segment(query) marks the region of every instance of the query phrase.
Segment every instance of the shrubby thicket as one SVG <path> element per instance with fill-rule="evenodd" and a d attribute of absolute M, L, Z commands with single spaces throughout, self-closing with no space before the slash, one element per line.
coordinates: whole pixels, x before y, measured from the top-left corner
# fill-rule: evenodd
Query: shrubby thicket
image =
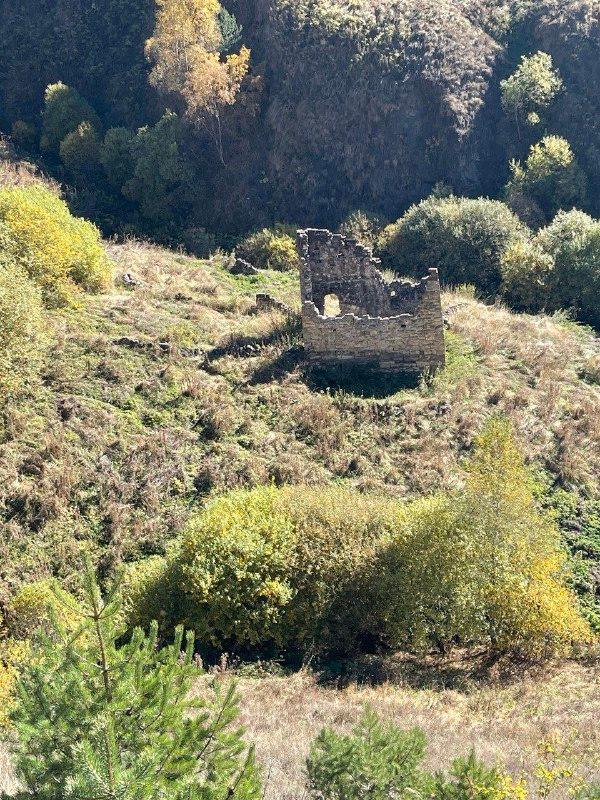
<path fill-rule="evenodd" d="M 600 264 L 599 260 L 600 222 L 584 212 L 574 208 L 560 211 L 546 224 L 532 231 L 504 202 L 481 198 L 475 199 L 433 195 L 408 209 L 400 219 L 384 228 L 376 238 L 374 248 L 385 266 L 402 275 L 421 277 L 432 264 L 438 266 L 442 283 L 454 286 L 471 283 L 480 295 L 486 297 L 499 296 L 515 308 L 531 312 L 569 310 L 580 320 L 594 326 L 600 325 Z M 515 174 L 526 174 L 519 165 L 515 165 Z M 509 187 L 511 193 L 515 186 L 513 182 Z"/>
<path fill-rule="evenodd" d="M 240 241 L 236 247 L 236 254 L 243 259 L 248 261 L 256 267 L 262 269 L 272 269 L 280 271 L 288 271 L 298 268 L 299 259 L 294 236 L 281 228 L 269 229 L 265 228 L 249 235 Z"/>
<path fill-rule="evenodd" d="M 157 615 L 165 632 L 180 622 L 194 627 L 202 639 L 220 649 L 274 646 L 291 654 L 313 652 L 346 653 L 382 645 L 425 651 L 433 647 L 445 652 L 455 644 L 481 643 L 496 649 L 515 649 L 535 655 L 568 650 L 573 643 L 588 640 L 590 631 L 580 615 L 574 593 L 566 586 L 566 563 L 554 522 L 536 506 L 535 487 L 504 421 L 494 420 L 486 428 L 467 467 L 465 488 L 458 496 L 442 494 L 403 505 L 337 488 L 269 487 L 239 491 L 215 499 L 188 527 L 165 559 L 156 557 L 133 567 L 125 579 L 126 606 L 132 624 L 145 625 Z"/>
<path fill-rule="evenodd" d="M 83 219 L 72 216 L 65 202 L 48 189 L 42 186 L 0 188 L 0 255 L 29 276 L 41 289 L 44 302 L 49 305 L 63 305 L 74 300 L 78 291 L 99 292 L 109 287 L 112 276 L 112 266 L 100 238 L 99 230 L 91 223 Z"/>
<path fill-rule="evenodd" d="M 439 268 L 441 282 L 457 285 L 468 283 L 475 285 L 482 293 L 495 293 L 500 285 L 502 255 L 511 245 L 527 237 L 527 228 L 504 203 L 492 200 L 433 196 L 410 208 L 397 222 L 386 227 L 380 235 L 377 245 L 384 264 L 401 274 L 421 277 L 432 266 Z"/>

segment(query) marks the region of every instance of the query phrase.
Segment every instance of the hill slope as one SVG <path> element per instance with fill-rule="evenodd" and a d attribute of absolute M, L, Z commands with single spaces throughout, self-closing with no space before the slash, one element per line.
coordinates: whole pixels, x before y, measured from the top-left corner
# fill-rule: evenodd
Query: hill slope
<path fill-rule="evenodd" d="M 594 556 L 584 509 L 594 508 L 600 487 L 600 343 L 591 332 L 561 317 L 527 316 L 484 305 L 465 293 L 445 293 L 443 300 L 447 322 L 448 367 L 432 380 L 413 388 L 378 390 L 377 396 L 324 388 L 304 372 L 299 322 L 277 312 L 255 313 L 255 291 L 266 291 L 297 306 L 297 277 L 268 271 L 257 277 L 232 277 L 219 256 L 204 262 L 134 242 L 112 248 L 120 290 L 90 299 L 80 309 L 52 317 L 52 341 L 40 382 L 6 412 L 0 449 L 1 580 L 2 596 L 27 578 L 52 573 L 69 581 L 82 543 L 91 542 L 105 575 L 119 562 L 160 551 L 209 492 L 266 482 L 315 483 L 337 481 L 398 496 L 412 496 L 461 482 L 461 460 L 490 413 L 507 414 L 528 460 L 543 472 L 549 488 L 577 489 L 578 496 L 561 494 L 561 510 L 573 540 L 586 538 L 585 554 Z M 122 283 L 123 273 L 131 273 L 138 283 L 131 290 Z"/>

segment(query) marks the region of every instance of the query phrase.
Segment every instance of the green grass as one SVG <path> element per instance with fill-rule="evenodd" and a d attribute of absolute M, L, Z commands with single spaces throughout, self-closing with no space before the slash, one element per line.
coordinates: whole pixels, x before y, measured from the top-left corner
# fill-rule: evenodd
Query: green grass
<path fill-rule="evenodd" d="M 79 309 L 51 315 L 52 342 L 38 383 L 4 411 L 0 449 L 1 600 L 22 581 L 52 573 L 71 582 L 83 547 L 92 551 L 104 576 L 123 562 L 161 552 L 210 493 L 268 482 L 325 484 L 330 482 L 398 497 L 411 497 L 460 484 L 463 458 L 487 416 L 498 411 L 513 420 L 516 436 L 528 459 L 556 485 L 598 497 L 600 432 L 593 427 L 599 387 L 585 378 L 600 354 L 598 342 L 588 330 L 544 317 L 528 317 L 485 306 L 463 293 L 443 295 L 450 326 L 446 333 L 447 365 L 439 374 L 409 386 L 390 386 L 375 377 L 367 388 L 353 385 L 337 389 L 305 369 L 299 319 L 254 311 L 254 294 L 263 290 L 298 308 L 298 274 L 266 272 L 255 277 L 231 276 L 220 257 L 203 262 L 147 245 L 133 243 L 111 248 L 118 268 L 115 292 L 89 299 Z M 130 271 L 140 283 L 133 291 L 121 286 L 119 276 Z"/>

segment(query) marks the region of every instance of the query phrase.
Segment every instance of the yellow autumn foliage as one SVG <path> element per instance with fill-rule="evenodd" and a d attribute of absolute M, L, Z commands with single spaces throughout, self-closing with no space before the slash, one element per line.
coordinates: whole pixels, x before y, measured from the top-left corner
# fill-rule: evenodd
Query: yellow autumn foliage
<path fill-rule="evenodd" d="M 112 265 L 102 245 L 98 229 L 88 221 L 72 216 L 66 204 L 48 189 L 38 186 L 0 188 L 0 254 L 26 272 L 41 288 L 44 301 L 49 305 L 63 305 L 73 301 L 79 291 L 99 292 L 108 288 L 112 278 Z"/>
<path fill-rule="evenodd" d="M 25 663 L 30 656 L 31 648 L 31 637 L 39 630 L 50 631 L 54 619 L 66 631 L 75 631 L 81 622 L 78 602 L 71 594 L 62 589 L 55 581 L 40 580 L 25 585 L 13 596 L 8 605 L 7 613 L 10 618 L 10 625 L 5 624 L 0 614 L 0 730 L 8 725 L 15 687 L 19 672 L 19 667 Z"/>

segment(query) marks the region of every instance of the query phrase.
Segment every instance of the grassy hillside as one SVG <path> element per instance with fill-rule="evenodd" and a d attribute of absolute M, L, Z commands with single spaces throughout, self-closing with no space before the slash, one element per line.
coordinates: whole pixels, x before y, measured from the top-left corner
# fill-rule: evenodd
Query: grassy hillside
<path fill-rule="evenodd" d="M 88 298 L 77 309 L 51 315 L 50 345 L 39 384 L 29 384 L 26 396 L 4 411 L 0 452 L 1 596 L 32 576 L 55 574 L 69 582 L 82 545 L 91 542 L 105 576 L 117 563 L 160 551 L 209 493 L 267 482 L 317 484 L 332 481 L 406 498 L 456 484 L 461 481 L 461 463 L 487 416 L 499 411 L 508 416 L 528 461 L 542 474 L 549 489 L 577 490 L 577 495 L 560 493 L 560 510 L 573 539 L 594 537 L 593 502 L 599 491 L 600 459 L 600 344 L 591 332 L 560 316 L 524 316 L 478 302 L 466 291 L 444 293 L 443 302 L 447 325 L 448 366 L 441 374 L 414 387 L 349 386 L 334 390 L 304 371 L 299 321 L 276 312 L 256 313 L 253 296 L 263 290 L 298 307 L 297 276 L 266 271 L 257 277 L 233 277 L 221 255 L 204 262 L 134 241 L 110 248 L 118 269 L 114 292 Z M 127 288 L 123 274 L 131 273 L 137 285 Z M 595 542 L 579 549 L 593 557 Z"/>

